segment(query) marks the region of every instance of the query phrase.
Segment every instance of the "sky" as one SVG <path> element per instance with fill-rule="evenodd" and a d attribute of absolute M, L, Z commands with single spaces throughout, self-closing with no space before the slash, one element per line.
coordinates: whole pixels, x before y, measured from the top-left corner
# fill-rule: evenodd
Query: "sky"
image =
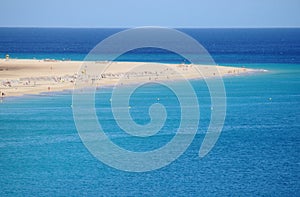
<path fill-rule="evenodd" d="M 151 26 L 176 27 L 223 28 L 242 27 L 250 28 L 255 27 L 300 27 L 300 0 L 104 0 L 21 0 L 0 0 L 0 27 L 88 27 L 92 28 L 97 27 L 128 27 Z"/>

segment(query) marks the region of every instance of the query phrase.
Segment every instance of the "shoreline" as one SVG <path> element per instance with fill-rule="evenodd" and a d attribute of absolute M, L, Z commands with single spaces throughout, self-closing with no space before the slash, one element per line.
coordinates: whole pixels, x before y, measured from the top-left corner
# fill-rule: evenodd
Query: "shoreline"
<path fill-rule="evenodd" d="M 93 87 L 91 86 L 101 87 L 139 83 L 143 82 L 164 81 L 176 81 L 180 79 L 201 79 L 212 78 L 218 75 L 222 77 L 237 76 L 259 72 L 266 72 L 266 70 L 227 66 L 221 66 L 185 64 L 177 64 L 145 62 L 90 62 L 63 60 L 58 60 L 46 59 L 42 60 L 30 59 L 0 59 L 0 98 L 13 96 L 32 95 L 50 92 L 58 92 L 66 90 L 73 90 L 75 83 L 79 82 L 86 81 L 81 87 Z M 199 75 L 199 72 L 204 73 L 204 76 Z"/>

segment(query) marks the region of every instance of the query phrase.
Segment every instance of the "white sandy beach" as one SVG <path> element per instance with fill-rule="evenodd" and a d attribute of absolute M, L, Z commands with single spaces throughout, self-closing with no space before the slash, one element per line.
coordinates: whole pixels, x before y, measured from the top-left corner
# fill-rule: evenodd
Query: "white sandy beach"
<path fill-rule="evenodd" d="M 17 96 L 27 94 L 38 94 L 43 92 L 56 91 L 60 91 L 74 88 L 74 83 L 79 79 L 86 79 L 86 86 L 96 86 L 98 87 L 119 84 L 119 85 L 137 83 L 143 81 L 157 81 L 185 79 L 196 79 L 213 77 L 218 75 L 223 76 L 233 76 L 258 71 L 253 69 L 224 66 L 215 66 L 184 64 L 168 64 L 152 63 L 130 62 L 111 62 L 110 64 L 107 62 L 89 62 L 89 63 L 78 61 L 41 60 L 25 59 L 0 59 L 0 95 L 5 96 Z"/>

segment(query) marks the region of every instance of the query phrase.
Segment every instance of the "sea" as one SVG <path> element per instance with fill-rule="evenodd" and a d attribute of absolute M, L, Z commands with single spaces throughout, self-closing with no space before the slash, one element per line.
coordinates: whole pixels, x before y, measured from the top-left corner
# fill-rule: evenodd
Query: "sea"
<path fill-rule="evenodd" d="M 210 93 L 204 80 L 190 80 L 198 98 L 200 114 L 199 126 L 193 141 L 184 153 L 168 165 L 155 170 L 144 172 L 129 172 L 114 168 L 96 159 L 84 145 L 76 129 L 72 109 L 72 90 L 3 98 L 0 104 L 0 196 L 300 196 L 300 28 L 227 29 L 177 29 L 192 37 L 204 46 L 218 65 L 260 69 L 268 71 L 223 78 L 226 94 L 227 109 L 224 125 L 220 136 L 212 150 L 203 158 L 199 158 L 199 150 L 210 122 L 211 108 Z M 141 152 L 157 149 L 167 144 L 175 135 L 180 123 L 181 112 L 179 103 L 173 91 L 159 84 L 151 83 L 138 88 L 132 95 L 130 101 L 130 115 L 137 124 L 144 125 L 150 122 L 149 109 L 151 105 L 158 102 L 165 106 L 168 115 L 164 125 L 156 135 L 144 138 L 131 136 L 121 130 L 113 116 L 110 101 L 113 87 L 104 87 L 97 90 L 95 97 L 95 108 L 100 123 L 113 143 L 127 150 Z M 83 60 L 92 48 L 106 38 L 125 29 L 61 28 L 0 28 L 0 57 L 4 58 L 7 53 L 11 58 L 32 59 Z M 153 48 L 145 48 L 121 55 L 117 61 L 124 61 L 181 63 L 185 60 L 180 56 L 171 52 Z"/>

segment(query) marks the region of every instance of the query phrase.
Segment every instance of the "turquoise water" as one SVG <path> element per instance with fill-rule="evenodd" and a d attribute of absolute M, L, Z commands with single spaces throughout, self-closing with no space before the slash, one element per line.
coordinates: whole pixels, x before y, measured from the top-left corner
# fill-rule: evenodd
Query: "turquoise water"
<path fill-rule="evenodd" d="M 0 177 L 1 196 L 107 196 L 147 195 L 156 196 L 243 195 L 298 196 L 300 192 L 300 163 L 299 150 L 300 140 L 299 136 L 300 122 L 300 65 L 294 64 L 246 64 L 247 67 L 268 69 L 269 72 L 249 75 L 224 78 L 227 97 L 227 114 L 225 124 L 221 136 L 212 151 L 201 160 L 198 156 L 198 152 L 208 125 L 210 104 L 205 84 L 201 81 L 191 81 L 199 97 L 201 114 L 200 126 L 195 139 L 186 152 L 171 164 L 158 170 L 142 173 L 134 173 L 119 171 L 100 162 L 91 155 L 82 143 L 77 133 L 73 119 L 71 105 L 72 101 L 71 92 L 50 93 L 35 96 L 31 95 L 13 98 L 5 98 L 0 105 Z M 171 92 L 159 86 L 151 85 L 137 90 L 130 102 L 133 107 L 132 115 L 138 123 L 143 124 L 147 121 L 147 116 L 138 115 L 147 113 L 147 107 L 159 95 L 162 103 L 169 107 L 170 118 L 161 132 L 157 136 L 141 141 L 121 133 L 113 133 L 115 125 L 109 115 L 109 101 L 111 89 L 107 88 L 99 90 L 96 96 L 97 114 L 108 131 L 107 135 L 111 137 L 114 142 L 126 148 L 143 151 L 160 147 L 173 137 L 174 131 L 178 126 L 178 104 Z M 169 98 L 168 102 L 163 98 Z"/>
<path fill-rule="evenodd" d="M 181 29 L 205 46 L 217 64 L 252 68 L 265 69 L 269 72 L 224 78 L 227 100 L 227 111 L 225 123 L 220 137 L 211 152 L 203 158 L 199 158 L 198 153 L 210 120 L 211 110 L 209 94 L 205 82 L 197 80 L 191 81 L 197 94 L 200 105 L 200 125 L 195 138 L 185 153 L 169 165 L 154 171 L 139 173 L 125 172 L 109 167 L 93 157 L 83 144 L 76 130 L 71 106 L 72 102 L 72 95 L 70 91 L 4 98 L 0 104 L 0 196 L 174 196 L 300 196 L 300 159 L 299 155 L 300 135 L 300 28 L 297 29 Z M 46 58 L 82 60 L 97 43 L 122 29 L 6 28 L 0 28 L 0 57 L 4 57 L 7 53 L 14 58 L 33 58 L 42 59 Z M 143 125 L 149 123 L 148 109 L 152 103 L 161 103 L 166 107 L 168 117 L 162 129 L 155 136 L 143 139 L 130 136 L 119 129 L 112 115 L 110 104 L 111 88 L 102 88 L 97 92 L 95 106 L 99 121 L 112 141 L 120 146 L 129 150 L 142 152 L 159 148 L 171 140 L 179 126 L 180 110 L 178 100 L 172 92 L 163 86 L 150 84 L 138 89 L 130 99 L 131 115 L 136 122 Z M 176 63 L 182 63 L 183 59 L 176 54 L 151 48 L 138 50 L 121 57 L 121 61 L 150 61 Z"/>

